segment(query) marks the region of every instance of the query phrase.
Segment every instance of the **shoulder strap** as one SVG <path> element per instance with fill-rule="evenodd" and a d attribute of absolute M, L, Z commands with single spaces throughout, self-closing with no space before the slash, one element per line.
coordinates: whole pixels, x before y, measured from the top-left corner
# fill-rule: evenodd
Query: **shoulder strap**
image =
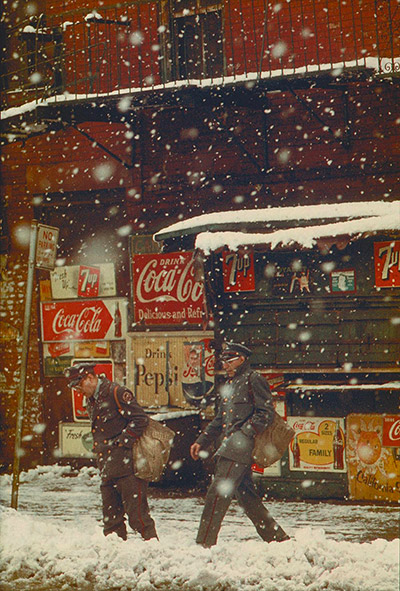
<path fill-rule="evenodd" d="M 251 381 L 251 377 L 253 374 L 253 372 L 252 371 L 249 375 L 248 380 L 248 389 L 249 397 L 253 405 L 254 405 L 255 400 L 252 383 Z"/>
<path fill-rule="evenodd" d="M 119 400 L 117 396 L 118 386 L 119 388 L 118 384 L 114 387 L 113 392 L 114 398 L 119 412 L 124 419 L 128 423 L 129 423 L 129 419 L 124 415 L 124 412 L 121 405 Z"/>
<path fill-rule="evenodd" d="M 117 396 L 118 385 L 117 384 L 114 388 L 113 392 L 115 401 L 117 405 L 119 411 L 123 410 L 122 409 L 121 405 Z"/>

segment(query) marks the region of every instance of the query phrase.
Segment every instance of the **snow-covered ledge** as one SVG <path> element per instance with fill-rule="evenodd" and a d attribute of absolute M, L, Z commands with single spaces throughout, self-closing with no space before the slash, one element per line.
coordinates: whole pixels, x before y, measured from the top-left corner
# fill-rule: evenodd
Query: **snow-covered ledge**
<path fill-rule="evenodd" d="M 181 235 L 197 234 L 195 247 L 207 253 L 225 246 L 235 251 L 239 246 L 262 244 L 269 244 L 272 249 L 280 245 L 284 246 L 295 244 L 311 249 L 319 239 L 341 236 L 355 236 L 367 233 L 386 231 L 396 231 L 400 229 L 400 201 L 394 201 L 346 202 L 327 204 L 227 211 L 210 213 L 198 216 L 171 225 L 156 233 L 154 237 L 156 242 Z M 257 231 L 252 232 L 252 225 Z M 247 231 L 242 231 L 245 225 Z"/>

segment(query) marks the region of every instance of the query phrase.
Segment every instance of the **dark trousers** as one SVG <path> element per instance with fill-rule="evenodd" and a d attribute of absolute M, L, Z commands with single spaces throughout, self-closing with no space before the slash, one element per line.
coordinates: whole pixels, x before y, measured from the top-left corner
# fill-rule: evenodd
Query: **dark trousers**
<path fill-rule="evenodd" d="M 261 538 L 266 541 L 282 541 L 290 538 L 272 517 L 262 503 L 251 477 L 251 467 L 247 465 L 238 463 L 220 456 L 217 462 L 214 478 L 208 490 L 198 532 L 196 542 L 208 547 L 216 544 L 219 531 L 224 517 L 234 496 L 254 525 Z"/>
<path fill-rule="evenodd" d="M 142 537 L 146 540 L 157 537 L 157 535 L 154 522 L 150 515 L 147 499 L 148 482 L 139 479 L 132 474 L 127 476 L 111 479 L 101 484 L 101 491 L 103 507 L 104 535 L 108 535 L 114 532 L 126 541 L 127 533 L 125 522 L 125 514 L 127 515 L 129 524 L 132 529 L 140 533 Z"/>

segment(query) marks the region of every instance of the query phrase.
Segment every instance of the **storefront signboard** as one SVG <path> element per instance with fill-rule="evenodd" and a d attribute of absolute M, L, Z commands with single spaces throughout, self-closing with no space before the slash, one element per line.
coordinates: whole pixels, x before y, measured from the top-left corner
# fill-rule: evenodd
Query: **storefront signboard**
<path fill-rule="evenodd" d="M 138 254 L 133 256 L 132 269 L 134 309 L 135 322 L 145 325 L 182 325 L 183 323 L 191 325 L 201 325 L 205 310 L 204 290 L 202 282 L 196 280 L 194 274 L 194 261 L 192 252 L 179 252 L 164 254 Z"/>
<path fill-rule="evenodd" d="M 53 357 L 45 354 L 44 359 L 44 365 L 43 363 L 44 375 L 47 377 L 54 377 L 63 376 L 65 369 L 71 365 L 72 356 L 67 356 Z"/>
<path fill-rule="evenodd" d="M 295 436 L 290 445 L 289 452 L 289 464 L 290 470 L 297 471 L 307 471 L 346 472 L 344 418 L 312 417 L 288 417 L 286 421 L 292 426 L 295 431 Z"/>
<path fill-rule="evenodd" d="M 140 254 L 161 253 L 161 243 L 155 241 L 152 234 L 139 234 L 129 236 L 129 248 L 131 254 Z"/>
<path fill-rule="evenodd" d="M 115 267 L 113 263 L 105 263 L 92 266 L 78 265 L 58 267 L 50 273 L 52 299 L 71 299 L 81 297 L 112 297 L 116 295 Z"/>
<path fill-rule="evenodd" d="M 200 339 L 190 338 L 183 343 L 184 364 L 181 377 L 182 390 L 184 397 L 187 402 L 195 405 L 199 404 L 209 396 L 214 386 L 214 352 L 210 348 L 210 339 L 204 338 L 200 335 Z"/>
<path fill-rule="evenodd" d="M 44 279 L 39 281 L 39 287 L 40 301 L 50 301 L 52 298 L 51 287 L 51 283 L 49 279 Z"/>
<path fill-rule="evenodd" d="M 356 500 L 382 501 L 399 503 L 400 499 L 400 463 L 398 435 L 398 426 L 400 422 L 400 415 L 393 415 L 387 416 L 380 414 L 350 414 L 347 418 L 347 431 L 346 452 L 348 467 L 348 477 L 350 498 Z"/>
<path fill-rule="evenodd" d="M 392 240 L 394 241 L 378 242 L 374 242 L 374 254 L 375 276 L 375 287 L 379 288 L 392 287 L 400 287 L 400 240 Z"/>
<path fill-rule="evenodd" d="M 90 458 L 94 457 L 94 453 L 92 452 L 93 444 L 93 438 L 90 423 L 86 422 L 80 424 L 59 422 L 59 444 L 61 457 L 85 457 Z"/>
<path fill-rule="evenodd" d="M 252 465 L 252 472 L 261 476 L 266 477 L 280 477 L 281 475 L 281 460 L 279 460 L 274 463 L 266 468 L 262 468 L 258 466 L 255 464 Z"/>
<path fill-rule="evenodd" d="M 58 301 L 41 303 L 41 325 L 43 342 L 63 342 L 92 340 L 115 340 L 122 339 L 126 332 L 126 301 L 122 299 L 111 299 L 109 300 L 86 300 Z"/>
<path fill-rule="evenodd" d="M 209 343 L 213 337 L 213 332 L 194 332 L 187 331 L 176 333 L 150 333 L 134 333 L 128 334 L 127 343 L 127 385 L 135 392 L 138 402 L 146 408 L 157 408 L 161 406 L 173 406 L 179 408 L 198 408 L 201 402 L 208 401 L 214 385 L 214 352 Z"/>
<path fill-rule="evenodd" d="M 222 260 L 223 268 L 223 274 L 224 292 L 240 292 L 255 291 L 254 253 L 250 252 L 224 251 Z"/>

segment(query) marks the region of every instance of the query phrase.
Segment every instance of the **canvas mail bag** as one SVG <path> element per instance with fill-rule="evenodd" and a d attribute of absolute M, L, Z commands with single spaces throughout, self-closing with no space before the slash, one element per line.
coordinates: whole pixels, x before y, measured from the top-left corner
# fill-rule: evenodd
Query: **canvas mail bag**
<path fill-rule="evenodd" d="M 295 432 L 279 414 L 274 411 L 274 418 L 272 424 L 263 431 L 255 436 L 253 452 L 253 460 L 260 468 L 265 468 L 271 465 L 281 458 L 288 447 L 295 434 Z M 249 380 L 249 395 L 254 404 L 254 397 L 250 375 Z"/>
<path fill-rule="evenodd" d="M 143 480 L 154 482 L 158 482 L 161 478 L 164 470 L 168 462 L 175 434 L 173 430 L 159 422 L 150 418 L 147 426 L 142 434 L 132 447 L 133 469 L 135 476 Z M 117 397 L 117 386 L 114 390 L 114 398 L 119 409 L 121 408 Z"/>
<path fill-rule="evenodd" d="M 160 480 L 168 461 L 175 434 L 173 430 L 157 421 L 150 418 L 149 423 L 144 432 L 132 446 L 134 473 L 140 479 L 152 482 L 156 482 Z"/>

